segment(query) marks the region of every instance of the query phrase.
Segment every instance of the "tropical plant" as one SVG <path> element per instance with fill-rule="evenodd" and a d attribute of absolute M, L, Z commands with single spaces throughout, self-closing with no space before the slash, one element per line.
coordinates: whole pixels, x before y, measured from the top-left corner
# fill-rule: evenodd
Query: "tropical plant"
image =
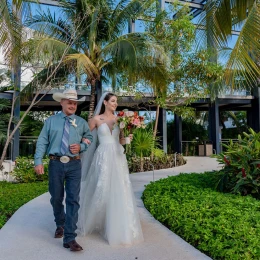
<path fill-rule="evenodd" d="M 7 128 L 10 116 L 8 112 L 7 114 L 7 110 L 10 109 L 10 104 L 9 100 L 4 99 L 0 99 L 0 118 L 1 116 L 0 125 L 0 144 L 3 144 L 7 137 Z"/>
<path fill-rule="evenodd" d="M 21 135 L 26 136 L 38 136 L 40 133 L 44 123 L 44 120 L 50 116 L 52 114 L 49 112 L 35 111 L 33 112 L 29 112 L 22 122 L 20 129 Z M 21 117 L 23 114 L 23 112 L 21 112 Z"/>
<path fill-rule="evenodd" d="M 239 134 L 238 138 L 238 142 L 233 142 L 231 139 L 228 145 L 223 144 L 227 149 L 225 152 L 215 156 L 220 163 L 224 165 L 221 171 L 221 175 L 217 186 L 220 191 L 227 192 L 237 193 L 243 195 L 248 195 L 250 194 L 255 197 L 260 198 L 260 133 L 256 133 L 251 129 L 249 129 L 249 134 L 245 133 L 243 139 Z"/>
<path fill-rule="evenodd" d="M 205 11 L 201 13 L 201 18 L 198 29 L 198 37 L 200 46 L 211 48 L 212 54 L 211 59 L 216 60 L 217 51 L 220 57 L 228 58 L 225 69 L 223 84 L 219 85 L 222 89 L 227 87 L 243 89 L 258 85 L 257 79 L 259 78 L 260 72 L 259 61 L 260 51 L 260 4 L 258 0 L 208 0 L 205 5 Z M 237 40 L 233 49 L 228 46 L 228 42 L 232 37 L 232 32 L 235 28 L 240 31 Z M 202 28 L 206 30 L 201 30 Z"/>
<path fill-rule="evenodd" d="M 61 49 L 66 47 L 68 39 L 72 37 L 72 32 L 77 32 L 75 43 L 70 49 L 70 54 L 66 56 L 62 61 L 71 68 L 76 67 L 75 73 L 79 82 L 81 79 L 81 75 L 87 75 L 86 81 L 91 87 L 91 95 L 89 113 L 89 117 L 92 117 L 94 110 L 96 91 L 100 91 L 101 87 L 101 81 L 108 80 L 108 77 L 112 79 L 116 79 L 120 73 L 126 73 L 128 78 L 133 80 L 144 79 L 150 82 L 160 81 L 163 85 L 163 79 L 166 63 L 168 59 L 164 52 L 164 50 L 152 35 L 148 33 L 133 33 L 123 34 L 129 21 L 142 15 L 146 9 L 151 3 L 151 1 L 128 0 L 122 0 L 115 4 L 115 2 L 110 0 L 82 0 L 74 2 L 60 2 L 60 6 L 63 11 L 63 16 L 56 20 L 48 12 L 36 15 L 26 24 L 42 33 L 42 39 L 37 43 L 44 46 L 50 52 L 49 44 L 52 48 Z M 111 80 L 115 83 L 117 80 Z M 45 35 L 49 35 L 48 39 Z"/>
<path fill-rule="evenodd" d="M 209 93 L 208 88 L 208 84 L 215 84 L 220 81 L 223 74 L 222 66 L 208 60 L 209 55 L 205 50 L 199 51 L 192 48 L 195 38 L 195 27 L 192 22 L 192 18 L 188 4 L 181 7 L 179 1 L 175 1 L 174 3 L 169 5 L 169 11 L 163 11 L 157 12 L 152 24 L 150 22 L 146 29 L 148 32 L 154 35 L 164 48 L 170 59 L 168 69 L 164 76 L 167 82 L 166 87 L 161 84 L 152 86 L 155 96 L 154 102 L 157 106 L 155 123 L 154 128 L 154 136 L 156 135 L 160 108 L 165 108 L 170 109 L 180 115 L 186 114 L 191 109 L 187 107 L 191 102 L 204 97 Z M 171 19 L 171 14 L 174 13 L 174 19 Z"/>
<path fill-rule="evenodd" d="M 150 156 L 155 146 L 155 143 L 152 130 L 150 129 L 143 129 L 141 128 L 136 130 L 133 136 L 133 140 L 131 144 L 131 147 L 134 154 L 140 158 L 140 168 L 142 172 L 143 170 L 143 157 L 146 156 L 146 157 Z"/>
<path fill-rule="evenodd" d="M 239 134 L 242 135 L 243 133 L 248 131 L 249 127 L 247 123 L 247 120 L 246 111 L 222 111 L 224 112 L 220 112 L 220 121 L 223 127 L 222 132 L 222 138 L 225 139 L 236 139 Z M 229 119 L 230 119 L 232 123 L 232 127 L 228 128 L 226 126 L 224 122 L 228 120 Z"/>
<path fill-rule="evenodd" d="M 13 80 L 11 88 L 13 89 L 13 95 L 11 109 L 7 131 L 6 139 L 0 161 L 0 168 L 2 168 L 2 163 L 5 158 L 8 147 L 14 135 L 19 128 L 23 120 L 30 110 L 36 104 L 47 94 L 51 87 L 51 83 L 61 65 L 61 62 L 63 58 L 73 44 L 73 40 L 66 45 L 65 48 L 54 49 L 53 44 L 49 42 L 48 46 L 42 44 L 38 44 L 36 49 L 34 43 L 38 41 L 39 42 L 39 38 L 36 37 L 32 40 L 27 40 L 28 33 L 32 33 L 23 26 L 22 22 L 28 15 L 25 4 L 20 0 L 13 2 L 5 1 L 1 1 L 0 14 L 0 45 L 2 48 L 6 63 L 11 68 L 13 76 Z M 20 86 L 21 74 L 21 61 L 27 62 L 31 61 L 42 64 L 46 69 L 40 72 L 45 75 L 44 80 L 39 81 L 39 77 L 31 83 L 21 92 Z M 24 113 L 20 119 L 20 115 L 15 107 L 19 104 L 21 93 L 27 93 L 34 94 L 27 109 Z M 38 99 L 39 95 L 42 90 L 45 90 L 45 94 Z M 11 123 L 15 120 L 15 124 L 13 130 L 11 130 Z"/>
<path fill-rule="evenodd" d="M 32 182 L 48 180 L 48 166 L 49 160 L 50 159 L 46 158 L 43 159 L 44 171 L 45 174 L 39 175 L 35 173 L 34 168 L 34 161 L 32 157 L 17 157 L 15 163 L 16 161 L 15 167 L 11 174 L 14 177 L 15 181 L 22 183 L 30 183 Z"/>
<path fill-rule="evenodd" d="M 174 71 L 177 69 L 184 57 L 185 53 L 190 50 L 191 44 L 194 39 L 195 26 L 191 23 L 191 17 L 188 13 L 188 7 L 184 7 L 180 9 L 178 6 L 175 5 L 171 6 L 172 10 L 168 13 L 167 11 L 157 11 L 155 18 L 152 23 L 149 23 L 146 27 L 146 31 L 154 35 L 154 37 L 158 40 L 165 50 L 169 57 L 169 65 L 168 70 L 164 72 L 163 79 L 167 80 L 165 85 L 160 82 L 151 86 L 154 92 L 155 97 L 155 102 L 157 106 L 155 122 L 153 133 L 154 137 L 156 136 L 158 123 L 159 113 L 159 107 L 166 107 L 166 102 L 173 101 L 172 95 L 170 93 L 169 85 L 175 81 L 174 75 Z M 169 14 L 171 11 L 176 13 L 176 20 L 169 20 Z M 182 95 L 177 94 L 179 99 Z M 176 89 L 174 91 L 176 94 Z"/>

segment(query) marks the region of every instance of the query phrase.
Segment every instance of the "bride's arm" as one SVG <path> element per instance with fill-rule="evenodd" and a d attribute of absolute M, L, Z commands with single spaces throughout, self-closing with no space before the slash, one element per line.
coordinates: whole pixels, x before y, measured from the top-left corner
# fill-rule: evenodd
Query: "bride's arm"
<path fill-rule="evenodd" d="M 90 131 L 93 131 L 94 128 L 97 127 L 97 116 L 92 117 L 94 118 L 89 119 L 88 123 L 89 125 Z"/>
<path fill-rule="evenodd" d="M 122 129 L 120 129 L 119 138 L 119 142 L 121 145 L 125 145 L 126 141 L 125 143 L 125 139 L 124 134 Z"/>
<path fill-rule="evenodd" d="M 96 118 L 94 117 L 88 121 L 89 128 L 92 133 L 93 130 L 96 126 Z M 85 138 L 84 139 L 83 137 L 82 142 L 84 142 L 89 145 L 91 142 L 91 141 Z"/>

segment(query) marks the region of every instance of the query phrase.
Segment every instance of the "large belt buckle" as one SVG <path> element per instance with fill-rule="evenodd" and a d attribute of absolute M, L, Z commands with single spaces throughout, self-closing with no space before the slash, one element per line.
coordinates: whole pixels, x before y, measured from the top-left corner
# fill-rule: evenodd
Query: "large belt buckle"
<path fill-rule="evenodd" d="M 71 159 L 67 156 L 61 156 L 60 159 L 61 162 L 64 163 L 68 163 L 70 160 Z"/>

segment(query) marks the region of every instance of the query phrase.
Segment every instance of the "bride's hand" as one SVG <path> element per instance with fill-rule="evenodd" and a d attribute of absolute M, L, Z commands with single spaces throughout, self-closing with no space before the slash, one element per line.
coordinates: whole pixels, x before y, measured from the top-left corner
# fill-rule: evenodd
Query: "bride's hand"
<path fill-rule="evenodd" d="M 130 141 L 132 142 L 133 138 L 133 134 L 129 134 Z"/>
<path fill-rule="evenodd" d="M 90 140 L 86 138 L 82 138 L 82 142 L 86 143 L 87 145 L 91 144 L 91 141 Z"/>
<path fill-rule="evenodd" d="M 124 136 L 123 138 L 120 138 L 120 143 L 121 145 L 125 145 L 126 143 Z"/>

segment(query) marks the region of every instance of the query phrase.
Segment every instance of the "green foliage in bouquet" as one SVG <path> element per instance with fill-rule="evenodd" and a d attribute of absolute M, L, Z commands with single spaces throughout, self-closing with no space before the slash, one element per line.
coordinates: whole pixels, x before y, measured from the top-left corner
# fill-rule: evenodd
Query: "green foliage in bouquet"
<path fill-rule="evenodd" d="M 33 182 L 40 181 L 48 180 L 48 165 L 49 159 L 47 158 L 43 159 L 44 170 L 44 174 L 40 175 L 37 175 L 34 170 L 34 162 L 32 157 L 17 157 L 15 163 L 16 161 L 16 165 L 12 173 L 12 176 L 14 176 L 16 181 L 22 183 L 29 183 Z"/>
<path fill-rule="evenodd" d="M 244 138 L 238 135 L 238 142 L 234 142 L 230 140 L 230 142 L 228 145 L 222 144 L 226 148 L 225 152 L 215 156 L 221 164 L 225 164 L 221 172 L 222 173 L 217 186 L 217 189 L 224 192 L 230 192 L 245 195 L 251 194 L 254 197 L 260 199 L 260 133 L 256 133 L 251 129 L 249 129 L 249 134 L 243 132 Z"/>

